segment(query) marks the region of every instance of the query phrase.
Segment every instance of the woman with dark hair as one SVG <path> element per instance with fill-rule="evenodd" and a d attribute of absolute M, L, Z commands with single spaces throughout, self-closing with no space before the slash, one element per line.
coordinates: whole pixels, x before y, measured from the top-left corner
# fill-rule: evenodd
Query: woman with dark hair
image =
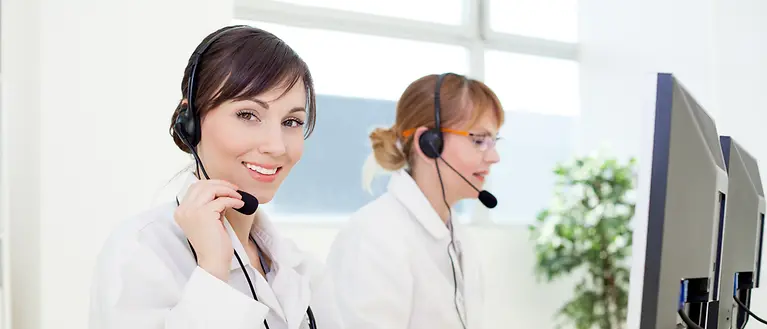
<path fill-rule="evenodd" d="M 118 227 L 108 239 L 98 258 L 91 295 L 90 326 L 95 329 L 120 328 L 144 329 L 235 328 L 317 328 L 310 304 L 318 300 L 311 288 L 320 270 L 319 266 L 289 241 L 279 235 L 262 210 L 256 210 L 258 203 L 268 203 L 302 155 L 305 139 L 311 134 L 315 121 L 315 96 L 312 78 L 305 62 L 284 42 L 269 32 L 246 26 L 231 26 L 219 30 L 206 37 L 193 53 L 186 68 L 181 85 L 181 99 L 171 118 L 170 132 L 176 145 L 195 159 L 196 166 L 187 173 L 186 180 L 175 199 L 142 213 Z"/>

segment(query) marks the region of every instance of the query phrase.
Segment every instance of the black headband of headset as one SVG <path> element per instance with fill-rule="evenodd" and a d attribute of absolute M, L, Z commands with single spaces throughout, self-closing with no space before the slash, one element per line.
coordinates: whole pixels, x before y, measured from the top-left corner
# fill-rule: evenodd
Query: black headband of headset
<path fill-rule="evenodd" d="M 449 75 L 453 75 L 457 77 L 465 79 L 466 78 L 462 76 L 451 72 L 446 72 L 448 73 L 443 73 L 438 76 L 435 86 L 434 98 L 435 120 L 435 130 L 441 134 L 441 87 L 443 83 L 445 77 Z"/>
<path fill-rule="evenodd" d="M 205 43 L 193 52 L 191 60 L 192 64 L 191 63 L 189 78 L 187 86 L 187 95 L 188 108 L 190 108 L 192 113 L 190 113 L 193 117 L 197 116 L 196 110 L 193 103 L 195 93 L 197 69 L 200 63 L 202 56 L 211 45 L 222 36 L 228 32 L 234 30 L 246 28 L 250 28 L 250 26 L 244 25 L 234 25 L 226 28 L 214 35 Z"/>
<path fill-rule="evenodd" d="M 195 103 L 197 72 L 202 56 L 212 44 L 226 33 L 233 30 L 251 28 L 250 26 L 244 25 L 236 25 L 224 28 L 220 31 L 212 36 L 195 50 L 190 58 L 190 70 L 187 83 L 186 100 L 187 104 L 181 111 L 178 116 L 174 129 L 177 134 L 183 134 L 182 139 L 186 143 L 188 147 L 193 148 L 197 146 L 201 139 L 200 117 L 197 109 Z"/>

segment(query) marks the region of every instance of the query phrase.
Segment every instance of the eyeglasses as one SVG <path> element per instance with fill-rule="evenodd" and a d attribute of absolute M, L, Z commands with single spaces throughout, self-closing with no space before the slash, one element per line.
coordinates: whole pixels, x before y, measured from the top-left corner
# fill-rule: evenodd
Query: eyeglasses
<path fill-rule="evenodd" d="M 450 129 L 448 128 L 443 128 L 440 130 L 444 133 L 449 133 L 469 137 L 472 141 L 475 147 L 481 152 L 486 152 L 487 150 L 494 149 L 496 145 L 497 141 L 501 139 L 500 137 L 487 134 L 477 134 L 466 131 Z M 416 129 L 415 128 L 406 130 L 401 135 L 406 138 L 414 134 Z"/>

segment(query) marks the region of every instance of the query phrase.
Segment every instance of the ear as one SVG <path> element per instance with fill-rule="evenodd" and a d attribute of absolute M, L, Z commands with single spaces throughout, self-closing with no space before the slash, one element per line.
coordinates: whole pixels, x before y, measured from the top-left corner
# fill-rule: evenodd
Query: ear
<path fill-rule="evenodd" d="M 181 101 L 181 106 L 186 107 L 188 107 L 188 100 L 185 98 L 184 97 Z"/>
<path fill-rule="evenodd" d="M 427 161 L 431 161 L 433 160 L 426 156 L 421 148 L 419 141 L 423 133 L 429 130 L 427 127 L 421 127 L 417 128 L 413 136 L 413 142 L 412 146 L 419 158 L 420 158 Z"/>

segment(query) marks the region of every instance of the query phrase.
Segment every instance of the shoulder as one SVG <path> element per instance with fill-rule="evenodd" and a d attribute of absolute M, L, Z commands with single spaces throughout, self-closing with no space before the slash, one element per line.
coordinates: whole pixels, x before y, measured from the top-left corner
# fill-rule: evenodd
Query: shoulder
<path fill-rule="evenodd" d="M 181 230 L 174 221 L 173 214 L 176 206 L 174 202 L 167 202 L 154 207 L 139 213 L 119 223 L 112 231 L 106 240 L 102 252 L 108 252 L 111 247 L 134 243 L 148 243 L 155 239 L 171 236 L 178 238 L 184 235 Z"/>
<path fill-rule="evenodd" d="M 105 240 L 97 257 L 97 271 L 107 271 L 122 267 L 135 258 L 145 259 L 150 258 L 156 258 L 163 254 L 169 255 L 171 253 L 162 251 L 177 248 L 180 243 L 184 241 L 183 233 L 173 219 L 173 212 L 175 208 L 175 202 L 167 202 L 154 207 L 137 214 L 119 223 Z"/>
<path fill-rule="evenodd" d="M 189 255 L 190 261 L 178 256 L 183 244 L 183 234 L 172 218 L 176 202 L 159 205 L 129 218 L 118 224 L 106 239 L 97 257 L 93 273 L 91 296 L 93 303 L 107 303 L 111 305 L 123 299 L 131 300 L 131 296 L 164 296 L 174 294 L 177 287 L 171 283 L 176 281 L 179 269 L 187 269 L 190 273 L 194 269 L 193 258 Z"/>
<path fill-rule="evenodd" d="M 365 205 L 352 214 L 343 229 L 346 230 L 356 230 L 377 235 L 384 233 L 401 231 L 402 226 L 411 223 L 409 211 L 399 202 L 395 196 L 389 193 L 385 193 Z"/>
<path fill-rule="evenodd" d="M 405 254 L 407 247 L 403 242 L 409 234 L 413 231 L 410 227 L 413 223 L 408 212 L 393 195 L 386 193 L 365 205 L 351 215 L 348 220 L 338 232 L 330 252 L 336 255 L 340 254 L 365 253 L 370 252 L 390 254 L 394 253 Z"/>

